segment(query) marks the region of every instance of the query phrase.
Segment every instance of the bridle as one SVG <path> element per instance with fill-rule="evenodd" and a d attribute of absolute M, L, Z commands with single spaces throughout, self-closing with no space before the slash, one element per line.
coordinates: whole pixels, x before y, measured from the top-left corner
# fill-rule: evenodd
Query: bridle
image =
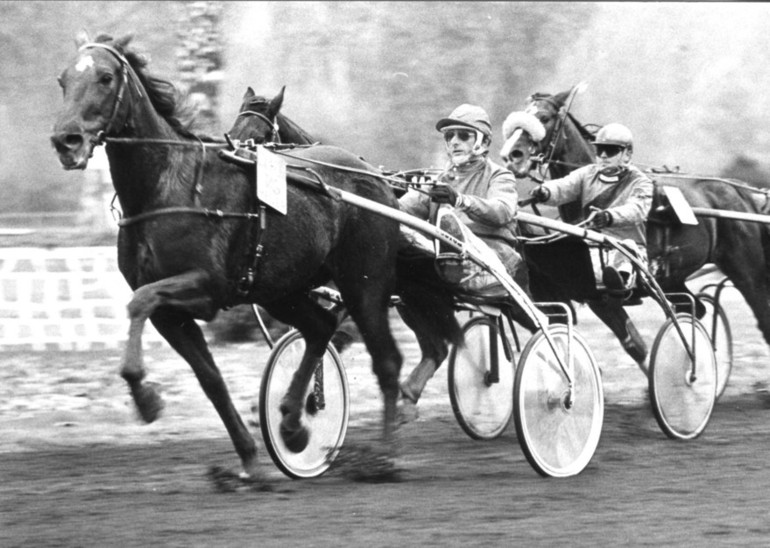
<path fill-rule="evenodd" d="M 93 48 L 100 48 L 105 50 L 112 54 L 118 61 L 121 67 L 121 75 L 119 86 L 109 119 L 105 129 L 101 130 L 92 141 L 94 146 L 100 145 L 107 141 L 108 137 L 115 132 L 119 132 L 128 125 L 128 114 L 121 126 L 116 129 L 112 127 L 117 124 L 117 121 L 121 107 L 124 103 L 126 90 L 129 82 L 133 82 L 136 90 L 140 98 L 143 96 L 142 87 L 130 64 L 123 54 L 116 49 L 109 45 L 97 42 L 90 42 L 81 46 L 78 50 L 80 52 Z"/>
<path fill-rule="evenodd" d="M 246 110 L 239 113 L 237 117 L 248 116 L 254 116 L 268 124 L 271 128 L 270 138 L 268 142 L 277 143 L 281 143 L 279 132 L 279 126 L 277 122 L 277 117 L 272 120 L 262 113 L 251 110 Z"/>
<path fill-rule="evenodd" d="M 530 162 L 538 165 L 537 170 L 540 177 L 545 178 L 546 174 L 553 159 L 559 139 L 562 137 L 567 113 L 567 109 L 561 109 L 561 106 L 549 96 L 531 96 L 531 102 L 524 111 L 535 116 L 536 116 L 538 111 L 537 102 L 542 101 L 547 103 L 554 108 L 557 114 L 557 119 L 546 144 L 540 143 L 538 146 L 539 154 L 530 158 Z"/>

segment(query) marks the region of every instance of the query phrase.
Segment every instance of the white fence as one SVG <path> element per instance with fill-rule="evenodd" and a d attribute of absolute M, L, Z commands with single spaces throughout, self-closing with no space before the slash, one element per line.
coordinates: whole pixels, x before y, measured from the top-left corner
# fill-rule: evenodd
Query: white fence
<path fill-rule="evenodd" d="M 37 351 L 52 350 L 86 350 L 118 347 L 126 340 L 128 329 L 126 306 L 131 298 L 131 291 L 117 268 L 117 252 L 115 246 L 107 247 L 60 248 L 3 248 L 0 252 L 0 349 L 7 350 L 12 349 Z M 163 340 L 148 322 L 145 332 L 145 344 L 158 344 Z"/>

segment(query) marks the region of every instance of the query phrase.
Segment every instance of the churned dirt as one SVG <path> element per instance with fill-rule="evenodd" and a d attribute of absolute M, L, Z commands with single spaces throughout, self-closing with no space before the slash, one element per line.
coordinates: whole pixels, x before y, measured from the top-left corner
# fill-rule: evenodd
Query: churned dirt
<path fill-rule="evenodd" d="M 452 415 L 443 369 L 431 382 L 421 402 L 421 419 L 401 428 L 399 438 L 401 483 L 356 483 L 334 472 L 312 480 L 289 480 L 272 464 L 255 426 L 262 465 L 273 490 L 241 489 L 222 493 L 208 475 L 212 466 L 237 471 L 238 461 L 222 425 L 188 367 L 166 346 L 146 352 L 151 379 L 162 384 L 167 408 L 158 422 L 144 426 L 136 419 L 128 393 L 118 374 L 119 352 L 4 354 L 0 371 L 0 546 L 304 546 L 591 545 L 759 545 L 770 539 L 767 500 L 770 472 L 766 457 L 770 434 L 770 411 L 755 386 L 768 380 L 768 351 L 744 302 L 732 291 L 726 296 L 735 345 L 735 363 L 728 391 L 718 403 L 706 432 L 688 443 L 670 440 L 660 431 L 646 400 L 646 380 L 609 332 L 583 309 L 578 328 L 587 339 L 603 371 L 606 411 L 602 439 L 593 460 L 581 475 L 566 479 L 543 479 L 529 466 L 519 446 L 512 424 L 498 440 L 477 442 L 465 436 Z M 364 350 L 357 346 L 344 355 L 352 396 L 351 421 L 345 445 L 365 444 L 378 437 L 381 399 Z M 212 349 L 239 409 L 250 420 L 268 350 L 262 343 L 219 346 Z M 650 347 L 663 315 L 652 303 L 630 309 Z M 409 371 L 418 352 L 412 340 L 402 340 Z"/>

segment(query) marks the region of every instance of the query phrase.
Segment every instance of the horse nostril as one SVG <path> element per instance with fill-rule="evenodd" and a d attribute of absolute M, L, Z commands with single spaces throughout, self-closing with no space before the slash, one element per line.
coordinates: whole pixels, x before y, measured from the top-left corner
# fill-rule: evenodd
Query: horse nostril
<path fill-rule="evenodd" d="M 64 139 L 64 144 L 69 148 L 76 148 L 83 144 L 83 139 L 82 135 L 78 134 L 67 134 Z"/>
<path fill-rule="evenodd" d="M 76 150 L 83 144 L 84 140 L 82 134 L 72 133 L 60 134 L 55 135 L 50 139 L 58 152 L 63 153 L 70 151 Z"/>

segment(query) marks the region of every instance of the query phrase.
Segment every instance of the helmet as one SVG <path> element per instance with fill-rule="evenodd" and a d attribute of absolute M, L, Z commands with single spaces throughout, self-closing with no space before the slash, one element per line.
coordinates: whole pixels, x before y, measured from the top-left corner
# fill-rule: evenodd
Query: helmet
<path fill-rule="evenodd" d="M 614 145 L 626 147 L 630 149 L 633 147 L 633 139 L 631 131 L 625 126 L 618 123 L 610 123 L 599 130 L 594 141 L 594 145 L 602 145 L 600 144 Z"/>
<path fill-rule="evenodd" d="M 477 130 L 489 138 L 491 138 L 491 125 L 489 117 L 484 109 L 480 107 L 468 104 L 463 104 L 458 107 L 446 118 L 440 119 L 436 125 L 436 129 L 440 131 L 445 128 L 452 126 L 468 127 Z"/>

